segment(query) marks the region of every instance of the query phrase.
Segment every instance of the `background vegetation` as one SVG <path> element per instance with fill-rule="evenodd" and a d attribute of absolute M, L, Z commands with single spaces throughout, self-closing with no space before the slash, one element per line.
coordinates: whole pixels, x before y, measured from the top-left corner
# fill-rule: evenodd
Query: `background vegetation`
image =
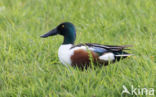
<path fill-rule="evenodd" d="M 123 89 L 122 86 L 124 85 L 130 89 L 132 84 L 136 87 L 154 88 L 156 90 L 156 0 L 82 0 L 12 0 L 0 0 L 0 97 L 120 97 Z M 72 68 L 69 70 L 59 62 L 57 55 L 57 51 L 63 40 L 62 36 L 58 36 L 45 39 L 41 39 L 40 35 L 50 30 L 60 23 L 65 21 L 69 21 L 76 25 L 77 33 L 77 38 L 76 43 L 83 43 L 87 42 L 104 44 L 115 45 L 121 45 L 130 44 L 134 46 L 130 52 L 136 55 L 134 56 L 114 64 L 110 64 L 109 66 L 95 69 L 96 70 L 90 69 L 83 71 Z M 133 96 L 124 94 L 123 96 Z"/>

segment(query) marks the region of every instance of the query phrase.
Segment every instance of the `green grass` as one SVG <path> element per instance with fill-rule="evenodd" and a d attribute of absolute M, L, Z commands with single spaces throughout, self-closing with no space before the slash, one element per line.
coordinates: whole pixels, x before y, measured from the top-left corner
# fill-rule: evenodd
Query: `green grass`
<path fill-rule="evenodd" d="M 135 87 L 154 88 L 156 93 L 156 0 L 80 0 L 8 0 L 0 0 L 0 97 L 120 97 L 123 89 L 121 85 L 125 85 L 129 90 L 132 84 Z M 50 30 L 60 23 L 65 21 L 69 21 L 76 25 L 77 33 L 77 37 L 76 44 L 87 42 L 114 45 L 125 45 L 130 44 L 134 46 L 130 52 L 136 55 L 106 67 L 98 68 L 94 70 L 90 69 L 83 71 L 78 69 L 70 68 L 71 72 L 59 62 L 57 54 L 58 49 L 64 39 L 60 36 L 58 36 L 45 39 L 40 38 L 40 35 Z M 125 96 L 130 97 L 133 95 L 122 95 Z"/>

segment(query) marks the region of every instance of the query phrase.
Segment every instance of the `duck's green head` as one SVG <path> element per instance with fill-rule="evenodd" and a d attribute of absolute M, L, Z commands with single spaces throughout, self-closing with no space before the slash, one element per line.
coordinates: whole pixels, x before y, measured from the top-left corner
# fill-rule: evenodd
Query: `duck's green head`
<path fill-rule="evenodd" d="M 74 44 L 74 42 L 76 38 L 76 32 L 75 28 L 73 24 L 69 22 L 66 22 L 59 24 L 57 27 L 45 34 L 40 37 L 45 38 L 50 36 L 53 36 L 58 34 L 64 36 L 64 40 L 63 44 Z"/>

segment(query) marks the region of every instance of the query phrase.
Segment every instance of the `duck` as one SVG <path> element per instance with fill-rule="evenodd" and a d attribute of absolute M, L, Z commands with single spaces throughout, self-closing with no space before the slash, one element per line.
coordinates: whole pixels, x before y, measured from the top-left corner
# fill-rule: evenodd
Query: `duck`
<path fill-rule="evenodd" d="M 75 45 L 74 43 L 76 39 L 76 30 L 74 24 L 73 24 L 70 22 L 64 22 L 60 24 L 53 29 L 46 33 L 40 36 L 42 38 L 46 38 L 51 36 L 60 35 L 64 37 L 63 43 L 60 46 L 58 51 L 58 55 L 60 62 L 64 65 L 68 67 L 68 66 L 77 67 L 83 69 L 87 69 L 87 68 L 95 65 L 96 66 L 107 66 L 108 64 L 116 62 L 120 60 L 128 57 L 132 55 L 132 54 L 127 53 L 125 50 L 131 50 L 127 47 L 131 47 L 131 45 L 113 46 L 115 45 L 105 45 L 94 43 L 83 43 Z"/>

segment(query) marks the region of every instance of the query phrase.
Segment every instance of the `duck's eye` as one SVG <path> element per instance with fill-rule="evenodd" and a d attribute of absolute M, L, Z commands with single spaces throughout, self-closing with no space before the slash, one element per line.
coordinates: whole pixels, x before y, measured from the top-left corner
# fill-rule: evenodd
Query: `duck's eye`
<path fill-rule="evenodd" d="M 64 25 L 62 25 L 62 28 L 64 28 Z"/>

